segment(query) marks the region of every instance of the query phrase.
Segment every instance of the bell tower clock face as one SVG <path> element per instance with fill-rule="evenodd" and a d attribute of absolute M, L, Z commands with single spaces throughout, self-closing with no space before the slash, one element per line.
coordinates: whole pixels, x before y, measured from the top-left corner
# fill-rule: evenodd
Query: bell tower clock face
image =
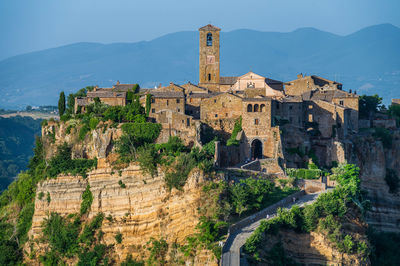
<path fill-rule="evenodd" d="M 208 64 L 214 64 L 215 62 L 215 56 L 213 55 L 207 55 L 206 62 Z"/>

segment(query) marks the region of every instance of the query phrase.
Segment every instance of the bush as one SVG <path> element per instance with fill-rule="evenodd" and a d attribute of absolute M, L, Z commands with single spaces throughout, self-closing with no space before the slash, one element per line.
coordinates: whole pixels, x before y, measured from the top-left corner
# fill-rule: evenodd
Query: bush
<path fill-rule="evenodd" d="M 92 117 L 91 119 L 90 117 L 89 126 L 91 130 L 97 129 L 96 128 L 99 122 L 99 119 L 95 117 Z"/>
<path fill-rule="evenodd" d="M 168 246 L 167 242 L 163 239 L 157 240 L 153 238 L 152 238 L 145 244 L 149 247 L 146 248 L 150 251 L 150 255 L 147 261 L 149 265 L 155 265 L 156 263 L 161 265 L 165 265 L 167 261 L 166 262 L 166 257 L 168 250 Z"/>
<path fill-rule="evenodd" d="M 66 255 L 71 255 L 75 253 L 78 249 L 77 239 L 80 231 L 80 221 L 77 216 L 71 223 L 62 217 L 57 213 L 52 212 L 49 218 L 45 219 L 43 223 L 43 233 L 46 239 L 48 240 L 52 250 Z"/>
<path fill-rule="evenodd" d="M 97 229 L 98 229 L 101 227 L 103 219 L 104 219 L 104 214 L 102 213 L 98 213 L 95 217 L 89 224 L 85 226 L 79 238 L 79 242 L 84 243 L 88 246 L 91 246 L 92 243 L 95 242 L 95 238 L 94 235 Z"/>
<path fill-rule="evenodd" d="M 239 141 L 237 140 L 236 139 L 238 134 L 242 129 L 242 117 L 239 117 L 238 120 L 235 121 L 234 129 L 233 130 L 230 139 L 228 139 L 227 144 L 227 146 L 235 145 L 239 145 Z"/>
<path fill-rule="evenodd" d="M 138 153 L 138 161 L 141 168 L 144 172 L 149 174 L 153 177 L 157 172 L 157 164 L 159 161 L 158 154 L 155 148 L 155 144 L 145 144 L 144 146 L 139 148 Z"/>
<path fill-rule="evenodd" d="M 86 124 L 82 124 L 84 125 L 80 128 L 79 135 L 79 139 L 83 141 L 85 138 L 87 134 L 90 131 L 90 127 Z"/>
<path fill-rule="evenodd" d="M 115 236 L 115 238 L 118 244 L 120 244 L 122 241 L 123 237 L 121 233 L 119 231 Z"/>
<path fill-rule="evenodd" d="M 161 125 L 152 123 L 127 123 L 122 126 L 123 135 L 117 142 L 117 152 L 122 156 L 127 156 L 129 157 L 136 156 L 136 149 L 141 146 L 142 146 L 146 143 L 153 143 L 158 136 L 161 131 Z"/>
<path fill-rule="evenodd" d="M 118 183 L 119 184 L 121 188 L 126 188 L 126 185 L 121 181 L 123 180 L 119 180 Z"/>
<path fill-rule="evenodd" d="M 80 213 L 82 215 L 87 213 L 90 208 L 93 201 L 93 196 L 90 190 L 90 185 L 88 184 L 85 190 L 82 195 L 82 200 L 81 204 Z"/>
<path fill-rule="evenodd" d="M 165 174 L 165 181 L 168 188 L 170 191 L 173 187 L 174 188 L 181 190 L 185 184 L 189 174 L 192 169 L 196 166 L 196 162 L 194 158 L 189 154 L 182 153 L 179 157 L 177 157 L 174 164 L 173 165 L 173 170 Z"/>

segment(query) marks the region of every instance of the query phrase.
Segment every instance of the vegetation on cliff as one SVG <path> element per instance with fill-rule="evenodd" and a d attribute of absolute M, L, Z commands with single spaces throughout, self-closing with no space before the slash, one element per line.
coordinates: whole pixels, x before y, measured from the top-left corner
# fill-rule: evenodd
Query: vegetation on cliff
<path fill-rule="evenodd" d="M 61 173 L 68 174 L 79 174 L 85 176 L 87 171 L 97 165 L 96 160 L 78 159 L 71 159 L 71 148 L 66 144 L 59 147 L 55 156 L 49 160 L 45 161 L 43 144 L 41 138 L 37 137 L 34 152 L 34 156 L 30 159 L 27 171 L 20 173 L 18 177 L 0 196 L 0 227 L 5 229 L 0 239 L 0 246 L 9 246 L 18 247 L 11 250 L 6 248 L 0 249 L 1 265 L 14 265 L 22 260 L 22 247 L 28 239 L 27 234 L 31 226 L 37 185 L 39 181 L 56 176 Z M 51 201 L 50 196 L 47 194 L 47 202 Z M 44 194 L 37 197 L 43 198 Z"/>
<path fill-rule="evenodd" d="M 326 235 L 330 241 L 340 252 L 347 253 L 356 253 L 366 260 L 370 252 L 370 248 L 367 241 L 361 238 L 357 238 L 349 232 L 343 229 L 342 224 L 345 221 L 349 221 L 358 218 L 351 216 L 358 212 L 355 209 L 360 208 L 360 217 L 369 206 L 368 201 L 364 201 L 360 188 L 359 169 L 354 165 L 346 165 L 338 166 L 342 168 L 341 174 L 336 176 L 339 184 L 333 191 L 320 195 L 314 203 L 303 208 L 296 206 L 289 210 L 279 210 L 277 217 L 267 221 L 263 221 L 260 226 L 246 242 L 245 247 L 246 252 L 254 261 L 267 260 L 269 258 L 260 256 L 260 250 L 263 242 L 267 240 L 266 235 L 271 234 L 275 234 L 281 229 L 290 229 L 299 232 L 305 232 L 318 231 Z"/>

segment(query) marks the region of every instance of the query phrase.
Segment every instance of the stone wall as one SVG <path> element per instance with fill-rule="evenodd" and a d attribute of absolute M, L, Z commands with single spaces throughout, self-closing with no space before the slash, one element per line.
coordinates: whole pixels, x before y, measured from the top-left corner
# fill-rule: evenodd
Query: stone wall
<path fill-rule="evenodd" d="M 201 101 L 200 108 L 200 112 L 201 112 L 200 116 L 201 120 L 206 120 L 229 119 L 235 119 L 239 117 L 242 113 L 242 99 L 235 95 L 228 93 L 224 93 L 210 98 L 206 98 Z"/>

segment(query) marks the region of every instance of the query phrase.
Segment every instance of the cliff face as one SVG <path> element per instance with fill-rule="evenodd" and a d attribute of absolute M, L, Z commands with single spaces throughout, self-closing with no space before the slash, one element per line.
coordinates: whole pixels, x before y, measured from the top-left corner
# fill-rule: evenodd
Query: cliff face
<path fill-rule="evenodd" d="M 279 242 L 281 242 L 287 256 L 299 263 L 303 265 L 368 265 L 368 262 L 362 262 L 357 254 L 350 254 L 342 253 L 332 246 L 329 241 L 323 234 L 315 232 L 307 233 L 299 233 L 288 230 L 281 230 L 276 237 L 274 235 L 265 248 L 266 250 L 270 250 L 273 246 Z M 258 265 L 271 265 L 270 263 L 262 262 Z"/>
<path fill-rule="evenodd" d="M 65 142 L 72 145 L 72 156 L 75 158 L 86 158 L 90 159 L 97 158 L 106 158 L 112 151 L 114 147 L 113 143 L 122 135 L 122 131 L 119 127 L 117 128 L 110 127 L 110 124 L 104 124 L 88 133 L 83 140 L 79 140 L 79 127 L 73 127 L 69 129 L 69 133 L 67 133 L 69 125 L 63 123 L 51 122 L 49 121 L 47 126 L 42 128 L 42 134 L 46 155 L 45 153 L 46 159 L 50 158 L 57 152 L 57 147 Z"/>
<path fill-rule="evenodd" d="M 367 215 L 367 223 L 382 231 L 400 232 L 400 196 L 399 192 L 395 193 L 389 193 L 389 187 L 385 180 L 387 169 L 393 169 L 400 177 L 400 132 L 395 132 L 392 137 L 392 143 L 390 147 L 384 148 L 383 143 L 370 136 L 360 137 L 353 140 L 353 145 L 349 156 L 350 162 L 358 165 L 361 170 L 360 176 L 362 189 L 368 192 L 367 198 L 372 202 L 372 209 Z"/>
<path fill-rule="evenodd" d="M 91 171 L 86 179 L 80 177 L 64 176 L 44 181 L 37 189 L 37 195 L 41 192 L 50 194 L 51 200 L 49 204 L 45 199 L 36 199 L 35 208 L 30 236 L 34 239 L 40 238 L 42 230 L 42 222 L 52 212 L 56 212 L 64 216 L 73 213 L 79 213 L 82 199 L 82 194 L 88 183 L 93 196 L 93 202 L 88 217 L 90 219 L 100 212 L 104 213 L 105 217 L 111 216 L 113 220 L 104 219 L 101 229 L 104 233 L 103 243 L 108 245 L 115 244 L 114 258 L 117 263 L 130 254 L 135 258 L 146 257 L 146 251 L 144 247 L 151 237 L 158 239 L 164 238 L 169 244 L 175 243 L 183 244 L 186 237 L 196 232 L 195 227 L 198 222 L 197 208 L 201 206 L 201 184 L 205 181 L 202 173 L 194 170 L 190 175 L 183 191 L 174 190 L 170 192 L 165 188 L 163 175 L 161 172 L 153 177 L 143 174 L 138 166 L 132 165 L 122 170 L 113 172 L 112 167 L 100 159 L 98 169 Z M 214 265 L 218 263 L 211 253 L 203 251 L 190 262 L 201 265 Z M 121 244 L 116 243 L 115 236 L 118 232 L 122 233 L 123 239 Z M 126 187 L 122 188 L 119 183 L 120 179 Z"/>

